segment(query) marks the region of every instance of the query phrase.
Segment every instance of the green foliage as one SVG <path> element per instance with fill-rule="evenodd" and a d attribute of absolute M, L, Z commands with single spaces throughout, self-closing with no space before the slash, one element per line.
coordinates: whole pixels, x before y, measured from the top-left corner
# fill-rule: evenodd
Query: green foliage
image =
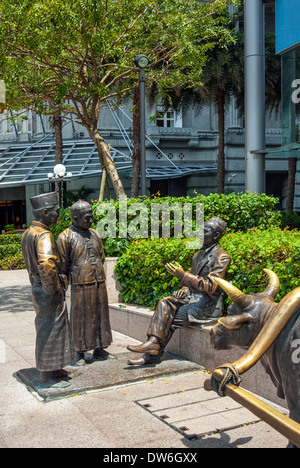
<path fill-rule="evenodd" d="M 281 287 L 277 300 L 299 285 L 300 267 L 300 231 L 283 231 L 278 228 L 263 229 L 250 229 L 247 233 L 235 232 L 228 233 L 221 241 L 221 246 L 232 257 L 232 262 L 228 270 L 227 279 L 233 284 L 246 293 L 253 292 L 262 292 L 268 283 L 263 268 L 268 268 L 274 271 L 280 277 Z M 123 289 L 122 294 L 125 303 L 134 303 L 154 308 L 158 300 L 171 294 L 174 290 L 179 289 L 179 279 L 168 274 L 165 268 L 165 263 L 177 261 L 186 269 L 190 271 L 192 258 L 195 251 L 186 248 L 186 241 L 182 239 L 145 239 L 132 241 L 126 253 L 119 258 L 115 271 Z"/>
<path fill-rule="evenodd" d="M 23 257 L 22 252 L 20 252 L 16 254 L 5 258 L 4 259 L 0 259 L 0 270 L 14 270 L 25 269 L 25 265 Z"/>
<path fill-rule="evenodd" d="M 59 234 L 69 227 L 71 224 L 70 206 L 66 208 L 61 208 L 59 212 L 59 217 L 57 223 L 54 225 L 50 226 L 50 230 L 52 233 L 55 239 L 57 239 Z"/>
<path fill-rule="evenodd" d="M 277 228 L 272 228 L 267 230 L 253 229 L 246 233 L 228 233 L 221 241 L 221 246 L 232 256 L 232 262 L 229 268 L 227 279 L 246 293 L 253 292 L 260 292 L 266 287 L 266 276 L 262 268 L 269 268 L 277 274 L 281 283 L 280 291 L 278 297 L 279 300 L 290 291 L 299 286 L 300 268 L 300 233 L 298 230 L 290 231 Z"/>
<path fill-rule="evenodd" d="M 123 97 L 131 91 L 137 80 L 137 69 L 133 64 L 133 58 L 140 53 L 146 54 L 151 61 L 149 80 L 167 80 L 170 63 L 174 62 L 174 72 L 180 73 L 180 68 L 184 65 L 194 72 L 195 67 L 200 71 L 207 51 L 217 42 L 225 45 L 231 39 L 231 35 L 223 25 L 228 21 L 224 13 L 233 0 L 215 0 L 203 5 L 196 0 L 169 0 L 161 1 L 135 0 L 109 0 L 105 1 L 85 0 L 33 0 L 29 1 L 9 0 L 2 0 L 0 6 L 0 78 L 5 80 L 8 92 L 9 106 L 20 109 L 33 108 L 37 113 L 52 113 L 56 110 L 67 114 L 71 112 L 85 125 L 87 121 L 95 117 L 95 103 L 98 110 L 108 97 Z M 202 42 L 193 41 L 199 37 L 206 39 Z M 54 103 L 62 100 L 58 109 Z M 95 129 L 98 125 L 92 122 Z"/>
<path fill-rule="evenodd" d="M 123 288 L 122 295 L 124 302 L 137 304 L 147 306 L 154 308 L 160 298 L 168 296 L 175 290 L 180 288 L 178 278 L 173 276 L 169 275 L 165 267 L 166 263 L 177 261 L 188 270 L 190 266 L 193 251 L 186 249 L 186 240 L 178 239 L 140 239 L 132 242 L 126 252 L 119 259 L 115 270 L 118 280 Z"/>
<path fill-rule="evenodd" d="M 280 222 L 280 212 L 275 209 L 279 199 L 263 194 L 260 195 L 248 193 L 235 195 L 234 193 L 226 194 L 219 194 L 213 193 L 207 196 L 199 194 L 192 197 L 155 197 L 138 199 L 130 198 L 127 199 L 127 217 L 128 225 L 139 213 L 131 213 L 131 206 L 140 203 L 147 208 L 146 209 L 148 220 L 148 237 L 151 237 L 151 221 L 150 216 L 154 205 L 161 204 L 166 204 L 171 207 L 177 204 L 182 208 L 186 205 L 190 203 L 194 215 L 193 224 L 193 229 L 195 229 L 196 219 L 195 221 L 196 206 L 202 204 L 204 208 L 204 219 L 207 220 L 214 216 L 220 217 L 227 223 L 229 231 L 246 231 L 254 227 L 265 229 L 272 226 L 279 226 Z M 95 226 L 106 214 L 105 212 L 100 216 L 97 212 L 98 207 L 103 205 L 108 207 L 112 205 L 115 209 L 117 226 L 116 233 L 118 237 L 119 233 L 120 201 L 112 200 L 103 204 L 103 202 L 94 202 L 93 206 Z M 174 228 L 174 223 L 171 215 L 171 228 Z M 174 235 L 171 230 L 171 237 Z"/>
<path fill-rule="evenodd" d="M 133 210 L 141 203 L 145 211 L 141 219 L 146 223 L 146 234 L 150 239 L 151 235 L 151 213 L 155 205 L 161 205 L 165 204 L 171 207 L 178 205 L 183 215 L 184 211 L 183 207 L 189 203 L 192 207 L 193 217 L 192 228 L 195 232 L 196 226 L 196 205 L 204 204 L 204 219 L 207 220 L 214 216 L 218 216 L 225 220 L 228 226 L 228 231 L 241 231 L 245 232 L 251 228 L 258 227 L 261 229 L 280 226 L 281 218 L 280 212 L 276 210 L 277 199 L 263 194 L 260 195 L 248 193 L 244 194 L 213 194 L 207 196 L 203 195 L 196 195 L 193 197 L 170 197 L 128 198 L 126 211 L 127 221 L 126 231 L 132 234 L 131 224 L 139 214 L 139 211 Z M 94 217 L 93 229 L 97 229 L 98 222 L 106 218 L 108 209 L 112 209 L 115 213 L 116 227 L 115 237 L 109 236 L 103 239 L 103 242 L 107 256 L 118 256 L 124 253 L 132 239 L 130 236 L 120 236 L 120 200 L 112 200 L 105 202 L 96 201 L 91 201 Z M 70 211 L 70 207 L 60 210 L 60 217 L 57 224 L 50 228 L 55 238 L 71 224 Z M 174 237 L 174 215 L 171 211 L 170 222 L 170 238 Z M 100 207 L 103 207 L 101 216 L 99 212 Z M 184 218 L 182 218 L 182 224 L 184 227 Z M 160 218 L 160 226 L 162 222 Z"/>
<path fill-rule="evenodd" d="M 24 269 L 25 267 L 21 247 L 21 242 L 22 234 L 11 234 L 9 235 L 0 235 L 0 270 L 7 270 Z"/>
<path fill-rule="evenodd" d="M 291 229 L 300 229 L 300 215 L 296 213 L 285 213 L 281 215 L 280 224 L 281 228 L 284 229 L 286 228 Z"/>
<path fill-rule="evenodd" d="M 5 235 L 0 235 L 0 246 L 4 246 L 10 244 L 22 245 L 21 244 L 21 242 L 22 234 L 7 234 Z"/>
<path fill-rule="evenodd" d="M 15 225 L 13 224 L 8 224 L 4 226 L 4 230 L 7 232 L 15 229 Z"/>

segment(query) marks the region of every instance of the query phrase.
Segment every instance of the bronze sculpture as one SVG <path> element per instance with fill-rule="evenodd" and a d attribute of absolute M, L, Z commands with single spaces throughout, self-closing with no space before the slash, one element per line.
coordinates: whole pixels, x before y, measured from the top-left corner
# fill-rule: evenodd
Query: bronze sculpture
<path fill-rule="evenodd" d="M 184 327 L 195 324 L 215 323 L 223 312 L 223 298 L 215 278 L 224 278 L 231 261 L 230 257 L 220 246 L 218 242 L 225 233 L 227 228 L 226 223 L 221 219 L 216 217 L 204 222 L 204 244 L 202 249 L 193 256 L 191 272 L 185 271 L 178 263 L 170 264 L 166 266 L 169 273 L 181 278 L 181 289 L 175 292 L 173 296 L 167 297 L 160 300 L 153 315 L 150 326 L 147 332 L 148 340 L 143 344 L 136 346 L 126 346 L 130 351 L 144 354 L 141 358 L 132 359 L 127 362 L 132 365 L 141 365 L 159 362 L 162 355 L 176 328 Z"/>
<path fill-rule="evenodd" d="M 112 343 L 112 335 L 109 318 L 108 298 L 105 281 L 106 280 L 104 268 L 105 255 L 100 235 L 91 227 L 93 220 L 93 213 L 91 205 L 84 201 L 78 201 L 72 205 L 71 210 L 72 225 L 58 236 L 58 246 L 62 260 L 63 271 L 67 276 L 71 285 L 71 302 L 70 319 L 72 339 L 76 353 L 75 364 L 81 366 L 86 364 L 84 352 L 93 350 L 93 358 L 101 360 L 115 357 L 104 350 Z"/>
<path fill-rule="evenodd" d="M 270 279 L 268 287 L 261 294 L 251 294 L 247 295 L 226 281 L 217 279 L 218 283 L 233 301 L 228 310 L 229 315 L 220 319 L 218 324 L 211 331 L 211 342 L 216 349 L 229 349 L 233 347 L 240 347 L 247 350 L 244 356 L 230 366 L 234 374 L 241 374 L 249 369 L 260 359 L 263 366 L 276 387 L 278 396 L 285 399 L 290 412 L 290 418 L 300 424 L 300 361 L 295 354 L 294 345 L 299 345 L 298 340 L 300 333 L 300 286 L 286 295 L 279 303 L 274 302 L 279 290 L 280 284 L 278 276 L 270 270 L 264 269 Z M 214 374 L 212 383 L 222 380 L 223 373 L 222 368 L 229 367 L 225 365 L 220 367 Z M 296 445 L 291 442 L 288 446 L 293 447 Z M 298 447 L 300 442 L 298 435 Z M 229 383 L 231 378 L 229 373 Z"/>
<path fill-rule="evenodd" d="M 30 199 L 35 219 L 30 228 L 22 235 L 22 250 L 26 267 L 32 287 L 32 298 L 36 313 L 35 325 L 36 329 L 36 366 L 41 376 L 41 386 L 49 386 L 64 387 L 70 384 L 62 379 L 68 375 L 62 368 L 72 363 L 73 355 L 67 312 L 64 299 L 66 284 L 65 278 L 61 273 L 61 263 L 57 245 L 48 227 L 57 222 L 59 209 L 57 196 L 57 192 L 53 192 L 33 197 Z"/>

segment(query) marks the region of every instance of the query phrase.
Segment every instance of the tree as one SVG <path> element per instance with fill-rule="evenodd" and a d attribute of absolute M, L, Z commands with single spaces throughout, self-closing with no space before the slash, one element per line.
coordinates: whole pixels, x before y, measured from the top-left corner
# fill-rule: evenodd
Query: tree
<path fill-rule="evenodd" d="M 213 39 L 208 47 L 203 61 L 199 63 L 195 50 L 206 45 L 206 38 L 199 34 L 199 30 L 195 29 L 189 40 L 192 45 L 188 49 L 188 53 L 182 59 L 182 68 L 180 80 L 168 82 L 170 87 L 164 89 L 164 101 L 165 107 L 172 106 L 176 109 L 180 108 L 185 109 L 192 105 L 199 110 L 206 104 L 215 104 L 217 109 L 219 136 L 217 163 L 217 184 L 219 193 L 224 193 L 225 179 L 225 107 L 233 95 L 240 94 L 243 88 L 243 75 L 241 71 L 243 67 L 243 44 L 241 40 L 241 35 L 236 28 L 237 15 L 230 15 L 228 5 L 223 5 L 220 15 L 215 19 Z M 154 84 L 154 96 L 160 90 Z M 234 2 L 237 7 L 239 2 Z"/>
<path fill-rule="evenodd" d="M 199 94 L 199 98 L 205 102 L 215 103 L 217 107 L 219 137 L 217 163 L 217 183 L 218 193 L 224 193 L 225 185 L 225 106 L 230 101 L 231 97 L 239 93 L 243 87 L 243 73 L 240 72 L 243 68 L 243 45 L 241 44 L 240 37 L 237 37 L 237 42 L 231 45 L 226 49 L 218 47 L 211 52 L 211 57 L 204 69 L 203 76 L 204 86 L 198 89 Z"/>
<path fill-rule="evenodd" d="M 137 70 L 132 60 L 139 52 L 147 55 L 152 63 L 150 71 L 151 79 L 164 83 L 168 82 L 171 64 L 173 72 L 180 67 L 186 52 L 190 48 L 200 68 L 215 36 L 214 21 L 219 12 L 231 0 L 213 0 L 202 6 L 197 0 L 170 0 L 160 1 L 138 0 L 34 0 L 2 0 L 0 6 L 0 76 L 6 83 L 9 106 L 14 109 L 29 109 L 47 115 L 59 115 L 67 119 L 74 117 L 75 121 L 84 126 L 97 147 L 102 168 L 106 169 L 118 197 L 124 194 L 124 189 L 106 143 L 98 128 L 100 111 L 108 99 L 122 99 L 132 91 L 137 81 Z M 196 46 L 189 44 L 189 33 L 202 31 L 204 41 Z"/>

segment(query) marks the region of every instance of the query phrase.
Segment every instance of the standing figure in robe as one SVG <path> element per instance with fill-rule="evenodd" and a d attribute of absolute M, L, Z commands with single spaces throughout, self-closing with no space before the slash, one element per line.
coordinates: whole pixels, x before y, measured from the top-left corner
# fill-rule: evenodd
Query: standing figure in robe
<path fill-rule="evenodd" d="M 71 302 L 70 319 L 73 344 L 76 352 L 75 365 L 79 366 L 86 365 L 85 352 L 93 350 L 93 359 L 103 360 L 116 357 L 104 350 L 112 343 L 112 334 L 110 325 L 108 300 L 104 267 L 105 256 L 101 238 L 96 230 L 92 229 L 93 213 L 91 205 L 84 201 L 78 201 L 72 205 L 71 210 L 72 225 L 58 236 L 58 246 L 61 255 L 64 274 L 68 277 L 71 287 Z"/>

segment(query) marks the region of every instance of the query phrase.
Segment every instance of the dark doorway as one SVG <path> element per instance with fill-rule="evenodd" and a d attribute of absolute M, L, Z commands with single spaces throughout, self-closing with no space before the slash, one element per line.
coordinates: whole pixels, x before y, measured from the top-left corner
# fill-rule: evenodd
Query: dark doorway
<path fill-rule="evenodd" d="M 155 195 L 163 197 L 166 196 L 170 196 L 177 197 L 186 196 L 187 190 L 187 177 L 182 177 L 178 178 L 159 180 L 151 180 L 150 187 L 150 195 Z"/>
<path fill-rule="evenodd" d="M 283 210 L 283 200 L 286 193 L 288 176 L 288 172 L 282 171 L 284 172 L 266 172 L 266 195 L 272 195 L 279 199 L 279 204 L 275 206 L 279 210 Z"/>
<path fill-rule="evenodd" d="M 16 200 L 14 201 L 0 201 L 0 233 L 3 231 L 5 226 L 9 225 L 13 225 L 17 228 L 22 228 L 22 226 L 26 224 L 26 200 Z"/>

